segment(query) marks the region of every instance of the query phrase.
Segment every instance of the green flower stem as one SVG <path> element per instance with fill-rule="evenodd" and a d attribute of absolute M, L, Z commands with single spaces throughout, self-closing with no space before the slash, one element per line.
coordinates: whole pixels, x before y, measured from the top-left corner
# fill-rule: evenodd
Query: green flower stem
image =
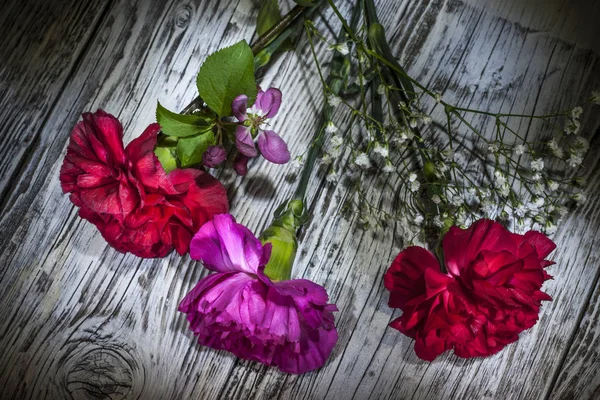
<path fill-rule="evenodd" d="M 294 195 L 295 200 L 304 201 L 306 191 L 318 157 L 321 151 L 323 145 L 325 129 L 327 124 L 331 119 L 334 109 L 326 100 L 324 105 L 320 122 L 319 127 L 315 132 L 309 149 L 306 158 L 297 188 Z M 324 82 L 327 89 L 327 95 L 339 96 L 347 84 L 348 77 L 350 73 L 350 55 L 343 56 L 340 52 L 335 52 L 332 61 L 328 79 Z M 344 21 L 342 30 L 338 36 L 338 42 L 344 41 L 347 30 L 355 31 L 358 24 L 361 12 L 360 0 L 358 0 L 353 9 L 352 19 L 349 27 Z M 313 55 L 316 59 L 316 54 L 309 32 L 309 39 Z"/>
<path fill-rule="evenodd" d="M 334 110 L 332 106 L 325 102 L 319 127 L 314 134 L 294 197 L 280 205 L 275 212 L 275 221 L 260 235 L 261 243 L 271 243 L 272 247 L 271 257 L 264 271 L 269 278 L 275 281 L 290 280 L 298 245 L 297 240 L 297 230 L 309 220 L 310 215 L 305 204 L 305 197 L 308 183 L 312 174 L 323 143 L 326 124 L 330 120 Z M 344 56 L 335 51 L 333 58 L 328 79 L 326 83 L 327 90 L 325 94 L 339 96 L 346 85 L 350 69 L 349 56 Z M 354 7 L 352 22 L 355 27 L 358 23 L 360 12 L 359 0 Z M 315 54 L 312 39 L 309 32 L 309 42 L 314 56 Z M 338 37 L 338 41 L 344 41 L 344 29 Z"/>

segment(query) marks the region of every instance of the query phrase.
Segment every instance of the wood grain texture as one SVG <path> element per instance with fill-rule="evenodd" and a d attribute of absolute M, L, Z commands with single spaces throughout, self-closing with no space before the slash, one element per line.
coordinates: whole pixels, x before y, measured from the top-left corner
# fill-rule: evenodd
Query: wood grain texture
<path fill-rule="evenodd" d="M 485 359 L 463 360 L 447 354 L 428 364 L 414 356 L 413 341 L 386 327 L 399 313 L 389 309 L 381 278 L 388 264 L 401 248 L 399 227 L 362 232 L 355 218 L 345 219 L 339 215 L 348 191 L 344 185 L 327 185 L 322 174 L 315 174 L 309 190 L 314 219 L 303 232 L 295 274 L 324 285 L 340 310 L 335 319 L 341 337 L 327 365 L 318 371 L 296 377 L 195 344 L 184 317 L 175 311 L 179 301 L 206 272 L 195 261 L 173 254 L 162 260 L 143 260 L 110 249 L 93 226 L 77 217 L 77 211 L 61 192 L 57 177 L 70 131 L 82 111 L 103 108 L 122 119 L 128 141 L 152 121 L 156 99 L 170 109 L 180 108 L 195 96 L 195 74 L 206 55 L 220 47 L 252 37 L 257 6 L 248 0 L 146 1 L 118 0 L 77 5 L 64 2 L 55 22 L 38 28 L 44 9 L 9 0 L 0 19 L 8 40 L 0 44 L 0 53 L 9 55 L 0 66 L 1 83 L 15 102 L 3 102 L 0 137 L 20 145 L 15 157 L 2 156 L 0 187 L 4 197 L 0 227 L 0 290 L 3 294 L 0 321 L 0 398 L 120 398 L 163 399 L 172 398 L 391 399 L 534 398 L 592 398 L 598 395 L 599 296 L 598 273 L 600 211 L 600 172 L 598 165 L 600 115 L 595 108 L 586 111 L 583 134 L 592 139 L 588 203 L 564 222 L 555 238 L 559 247 L 551 273 L 556 278 L 544 287 L 555 301 L 543 305 L 540 322 L 504 351 Z M 587 35 L 600 33 L 599 29 L 578 26 L 579 12 L 568 12 L 568 1 L 553 0 L 540 8 L 536 1 L 379 0 L 381 19 L 397 55 L 410 73 L 457 104 L 494 110 L 542 113 L 574 105 L 588 97 L 591 89 L 600 87 L 600 56 Z M 263 81 L 263 86 L 276 85 L 287 95 L 273 127 L 287 139 L 293 154 L 300 154 L 308 144 L 307 134 L 315 129 L 321 102 L 320 87 L 305 41 L 296 51 L 278 59 Z M 255 231 L 265 228 L 275 208 L 294 191 L 290 168 L 258 161 L 244 179 L 223 173 L 235 217 Z M 29 29 L 44 38 L 32 43 L 32 54 L 19 54 L 18 36 Z M 329 10 L 316 20 L 319 28 L 331 36 L 340 26 Z M 36 145 L 28 147 L 11 133 L 22 126 L 33 135 Z M 45 83 L 35 97 L 44 101 L 27 103 L 37 80 Z M 600 17 L 597 5 L 581 2 L 585 14 Z M 349 1 L 339 1 L 342 12 L 348 13 Z M 490 122 L 474 118 L 472 122 L 484 128 Z M 542 127 L 532 126 L 532 134 L 544 134 Z M 331 54 L 320 48 L 322 58 Z"/>

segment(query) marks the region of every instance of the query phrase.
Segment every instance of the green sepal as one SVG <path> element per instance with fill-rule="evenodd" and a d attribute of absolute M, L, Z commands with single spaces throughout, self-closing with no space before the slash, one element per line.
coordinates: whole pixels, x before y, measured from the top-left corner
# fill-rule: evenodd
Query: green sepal
<path fill-rule="evenodd" d="M 261 234 L 260 239 L 263 244 L 267 243 L 271 243 L 272 247 L 271 256 L 265 268 L 265 274 L 271 279 L 276 281 L 289 280 L 291 276 L 292 269 L 298 247 L 296 233 L 299 227 L 308 221 L 309 215 L 302 200 L 291 200 L 283 203 L 275 210 L 275 219 L 271 225 Z"/>
<path fill-rule="evenodd" d="M 264 273 L 273 281 L 281 281 L 290 279 L 293 265 L 298 247 L 295 232 L 280 226 L 271 226 L 262 233 L 260 239 L 263 244 L 270 243 L 272 247 L 270 259 L 265 267 Z"/>

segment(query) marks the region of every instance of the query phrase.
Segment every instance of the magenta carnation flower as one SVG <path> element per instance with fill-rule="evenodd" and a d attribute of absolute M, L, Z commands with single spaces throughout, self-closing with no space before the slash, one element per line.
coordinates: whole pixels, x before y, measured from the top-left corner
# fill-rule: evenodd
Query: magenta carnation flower
<path fill-rule="evenodd" d="M 328 303 L 328 296 L 324 288 L 308 280 L 301 279 L 273 282 L 262 272 L 270 257 L 271 244 L 263 245 L 245 226 L 236 223 L 230 214 L 222 214 L 214 217 L 213 221 L 206 223 L 192 239 L 190 253 L 193 258 L 202 261 L 207 268 L 217 272 L 202 279 L 182 301 L 178 310 L 186 314 L 191 329 L 198 338 L 200 344 L 214 348 L 227 350 L 239 357 L 278 367 L 282 372 L 300 374 L 321 367 L 329 356 L 338 338 L 332 312 L 337 310 L 336 306 Z"/>

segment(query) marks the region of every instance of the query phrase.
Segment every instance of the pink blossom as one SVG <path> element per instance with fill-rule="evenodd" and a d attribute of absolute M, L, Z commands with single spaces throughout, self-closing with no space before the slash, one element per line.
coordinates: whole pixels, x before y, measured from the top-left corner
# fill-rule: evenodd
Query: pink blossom
<path fill-rule="evenodd" d="M 259 90 L 256 100 L 253 106 L 248 109 L 248 97 L 245 95 L 241 95 L 235 98 L 232 104 L 233 113 L 238 120 L 244 124 L 238 126 L 236 130 L 236 146 L 239 152 L 245 156 L 252 158 L 258 156 L 258 151 L 256 148 L 255 139 L 256 139 L 260 153 L 268 160 L 274 163 L 281 164 L 287 163 L 290 159 L 290 153 L 286 143 L 277 133 L 271 130 L 265 129 L 268 125 L 268 120 L 276 115 L 280 107 L 282 95 L 278 89 L 274 88 L 270 88 L 266 91 Z"/>
<path fill-rule="evenodd" d="M 262 272 L 270 257 L 271 244 L 263 245 L 245 226 L 236 223 L 230 214 L 220 214 L 202 227 L 192 240 L 190 253 L 193 258 L 202 261 L 207 268 L 217 272 L 200 280 L 194 288 L 181 302 L 179 311 L 186 313 L 191 329 L 198 338 L 200 344 L 214 348 L 227 350 L 241 358 L 260 362 L 270 366 L 277 366 L 282 372 L 299 374 L 319 368 L 326 362 L 338 338 L 332 312 L 337 310 L 336 306 L 328 303 L 328 295 L 323 287 L 305 279 L 273 282 Z"/>

